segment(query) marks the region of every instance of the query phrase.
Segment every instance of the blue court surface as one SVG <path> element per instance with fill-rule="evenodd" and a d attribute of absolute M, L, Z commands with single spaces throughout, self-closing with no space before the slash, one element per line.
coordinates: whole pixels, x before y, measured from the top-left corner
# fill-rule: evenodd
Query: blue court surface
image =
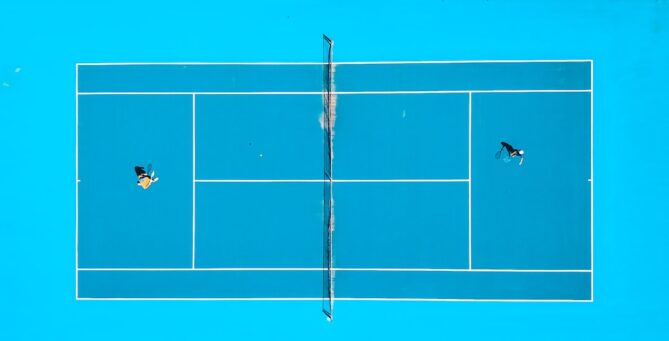
<path fill-rule="evenodd" d="M 133 2 L 121 0 L 114 3 L 71 2 L 63 3 L 4 2 L 0 8 L 0 263 L 0 340 L 663 340 L 667 339 L 669 232 L 666 133 L 669 128 L 669 43 L 669 2 L 662 0 L 620 1 L 365 1 Z M 134 166 L 150 167 L 160 179 L 146 190 L 138 186 Z M 500 150 L 502 140 L 523 151 L 523 165 Z M 322 33 L 334 40 L 334 64 L 326 64 Z"/>
<path fill-rule="evenodd" d="M 323 63 L 233 64 L 77 64 L 78 172 L 77 299 L 208 299 L 359 300 L 491 300 L 592 301 L 592 187 L 591 140 L 593 61 L 509 61 L 341 63 L 332 65 L 333 182 L 323 180 L 324 140 Z M 162 180 L 145 192 L 137 187 L 133 166 L 151 163 Z M 503 140 L 525 145 L 527 162 L 494 157 Z M 333 191 L 334 227 L 331 252 L 323 238 L 330 205 L 324 210 L 324 192 Z M 568 163 L 556 155 L 567 152 L 574 155 Z M 322 265 L 332 252 L 332 267 Z"/>

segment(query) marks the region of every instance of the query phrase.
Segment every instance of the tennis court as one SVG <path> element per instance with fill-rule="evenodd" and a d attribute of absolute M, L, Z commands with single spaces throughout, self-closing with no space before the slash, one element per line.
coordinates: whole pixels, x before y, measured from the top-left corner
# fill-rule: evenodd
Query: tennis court
<path fill-rule="evenodd" d="M 324 63 L 115 63 L 77 64 L 78 175 L 77 270 L 77 299 L 89 300 L 320 300 L 328 314 L 337 300 L 466 300 L 591 302 L 593 298 L 592 171 L 592 60 L 525 61 L 348 62 Z M 145 192 L 136 186 L 132 166 L 151 163 L 162 180 Z M 494 158 L 502 140 L 515 143 L 527 150 L 524 165 Z M 569 160 L 555 156 L 569 152 Z M 329 64 L 330 79 L 323 82 Z"/>
<path fill-rule="evenodd" d="M 2 148 L 2 187 L 0 299 L 0 340 L 377 340 L 493 340 L 667 339 L 667 271 L 669 232 L 667 162 L 669 26 L 669 2 L 660 0 L 571 2 L 567 1 L 437 1 L 409 2 L 370 1 L 133 2 L 2 3 L 0 75 L 0 144 Z M 134 167 L 150 165 L 160 180 L 143 191 Z M 336 40 L 333 65 L 323 64 L 322 33 Z M 502 141 L 525 151 L 522 165 L 500 148 Z"/>

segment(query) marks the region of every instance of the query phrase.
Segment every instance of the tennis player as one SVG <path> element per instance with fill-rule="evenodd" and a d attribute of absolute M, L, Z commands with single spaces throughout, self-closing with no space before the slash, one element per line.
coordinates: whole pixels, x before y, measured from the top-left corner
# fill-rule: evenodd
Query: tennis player
<path fill-rule="evenodd" d="M 137 181 L 137 185 L 141 187 L 145 190 L 149 188 L 153 183 L 158 181 L 160 179 L 157 177 L 155 177 L 155 171 L 152 171 L 150 176 L 145 170 L 144 167 L 139 166 L 135 166 L 134 168 L 138 179 Z"/>
<path fill-rule="evenodd" d="M 498 159 L 501 154 L 501 153 L 505 148 L 506 150 L 509 158 L 512 158 L 517 156 L 520 157 L 519 166 L 523 164 L 524 158 L 524 151 L 521 149 L 517 149 L 513 148 L 510 144 L 507 143 L 502 141 L 501 144 L 502 146 L 499 152 L 496 153 Z"/>

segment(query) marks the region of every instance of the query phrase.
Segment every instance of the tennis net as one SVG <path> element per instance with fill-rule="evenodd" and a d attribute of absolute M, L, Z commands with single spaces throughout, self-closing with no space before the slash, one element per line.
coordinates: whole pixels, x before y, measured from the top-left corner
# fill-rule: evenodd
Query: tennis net
<path fill-rule="evenodd" d="M 333 41 L 325 35 L 323 35 L 323 112 L 324 150 L 324 181 L 323 200 L 324 204 L 323 217 L 323 303 L 322 309 L 328 320 L 332 321 L 334 306 L 334 284 L 333 251 L 334 215 L 333 200 L 333 175 L 332 171 L 333 161 L 333 136 L 334 114 L 333 75 L 334 77 L 333 50 Z"/>

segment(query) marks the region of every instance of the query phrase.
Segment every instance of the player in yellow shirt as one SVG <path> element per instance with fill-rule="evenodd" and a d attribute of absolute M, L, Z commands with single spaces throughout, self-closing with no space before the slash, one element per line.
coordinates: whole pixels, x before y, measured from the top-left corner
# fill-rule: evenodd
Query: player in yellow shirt
<path fill-rule="evenodd" d="M 149 188 L 153 183 L 158 181 L 160 179 L 157 177 L 155 177 L 155 171 L 152 171 L 151 170 L 151 166 L 149 164 L 149 171 L 151 171 L 151 174 L 150 176 L 144 168 L 144 167 L 139 166 L 135 166 L 134 168 L 138 179 L 137 181 L 137 185 L 141 187 L 145 190 Z"/>

